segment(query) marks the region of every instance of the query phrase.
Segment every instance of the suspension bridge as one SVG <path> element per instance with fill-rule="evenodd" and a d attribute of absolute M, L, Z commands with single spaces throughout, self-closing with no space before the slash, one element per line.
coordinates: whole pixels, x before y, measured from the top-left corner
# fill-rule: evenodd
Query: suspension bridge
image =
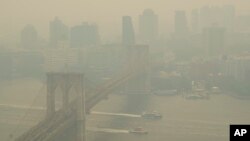
<path fill-rule="evenodd" d="M 59 72 L 49 72 L 46 74 L 47 78 L 46 86 L 47 90 L 46 109 L 46 114 L 45 118 L 36 125 L 30 129 L 20 136 L 15 139 L 15 141 L 57 141 L 59 137 L 65 133 L 69 128 L 74 128 L 75 136 L 69 141 L 86 141 L 86 131 L 85 127 L 86 119 L 86 114 L 99 102 L 103 99 L 107 98 L 107 96 L 115 90 L 119 89 L 123 86 L 129 91 L 139 92 L 143 93 L 143 92 L 147 93 L 150 87 L 149 82 L 149 67 L 148 46 L 135 46 L 132 57 L 129 57 L 127 67 L 120 74 L 115 76 L 111 79 L 104 83 L 96 87 L 89 90 L 86 89 L 87 82 L 83 73 Z M 60 109 L 56 110 L 55 97 L 55 92 L 58 88 L 61 90 L 62 100 L 62 105 Z M 73 96 L 70 92 L 74 89 L 75 93 Z"/>

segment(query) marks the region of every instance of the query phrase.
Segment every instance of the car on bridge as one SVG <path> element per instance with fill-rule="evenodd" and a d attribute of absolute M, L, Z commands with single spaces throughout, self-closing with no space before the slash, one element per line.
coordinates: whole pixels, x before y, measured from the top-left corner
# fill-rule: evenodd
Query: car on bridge
<path fill-rule="evenodd" d="M 135 128 L 134 128 L 130 130 L 129 129 L 129 133 L 138 134 L 142 134 L 140 135 L 144 134 L 148 134 L 148 131 L 147 131 L 141 127 L 137 127 Z"/>

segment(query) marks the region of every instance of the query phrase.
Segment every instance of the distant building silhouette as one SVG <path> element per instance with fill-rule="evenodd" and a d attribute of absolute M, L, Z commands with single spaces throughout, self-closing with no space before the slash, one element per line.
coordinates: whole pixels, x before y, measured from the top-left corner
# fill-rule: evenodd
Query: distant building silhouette
<path fill-rule="evenodd" d="M 224 48 L 225 40 L 225 28 L 216 26 L 211 26 L 213 27 L 204 28 L 203 31 L 202 36 L 203 34 L 203 43 L 206 49 L 207 55 L 210 57 L 218 56 L 223 54 L 225 50 Z"/>
<path fill-rule="evenodd" d="M 193 9 L 192 12 L 191 18 L 191 22 L 192 32 L 194 33 L 198 33 L 199 31 L 199 10 L 197 9 Z"/>
<path fill-rule="evenodd" d="M 50 32 L 49 39 L 50 37 L 49 41 L 50 39 L 50 45 L 53 47 L 58 47 L 58 43 L 59 45 L 60 43 L 68 41 L 69 35 L 69 30 L 67 26 L 60 20 L 59 20 L 56 16 L 54 20 L 50 22 L 50 29 L 49 27 Z"/>
<path fill-rule="evenodd" d="M 242 32 L 249 33 L 250 31 L 250 15 L 240 15 L 236 17 L 235 23 L 236 31 L 238 32 Z"/>
<path fill-rule="evenodd" d="M 13 62 L 12 55 L 13 57 L 12 53 L 5 51 L 1 51 L 0 54 L 0 64 L 1 68 L 0 79 L 2 80 L 6 79 L 10 79 L 12 78 Z"/>
<path fill-rule="evenodd" d="M 223 9 L 223 18 L 224 16 L 223 20 L 223 24 L 227 31 L 228 32 L 232 32 L 234 31 L 235 21 L 235 7 L 232 5 L 224 5 L 222 11 Z"/>
<path fill-rule="evenodd" d="M 248 52 L 245 52 L 231 56 L 225 60 L 224 64 L 223 65 L 223 69 L 222 69 L 225 75 L 228 76 L 232 77 L 238 81 L 248 81 L 249 83 L 250 77 L 250 53 Z"/>
<path fill-rule="evenodd" d="M 24 48 L 29 49 L 36 48 L 38 44 L 38 37 L 37 32 L 33 25 L 26 25 L 21 32 L 21 47 Z"/>
<path fill-rule="evenodd" d="M 201 8 L 200 9 L 200 22 L 201 30 L 205 28 L 206 27 L 208 27 L 212 25 L 212 22 L 214 25 L 215 21 L 212 21 L 212 17 L 211 17 L 212 15 L 211 10 L 209 6 L 205 6 Z"/>
<path fill-rule="evenodd" d="M 135 45 L 135 34 L 133 26 L 131 17 L 129 16 L 123 16 L 122 21 L 122 44 L 125 46 L 131 46 Z"/>
<path fill-rule="evenodd" d="M 149 56 L 149 46 L 147 45 L 135 45 L 133 46 L 133 50 L 131 53 L 130 58 L 127 59 L 131 62 L 128 64 L 132 66 L 130 67 L 134 67 L 134 64 L 140 64 L 141 66 L 139 70 L 138 70 L 139 72 L 137 76 L 129 80 L 126 85 L 126 93 L 131 94 L 149 94 L 151 89 L 150 77 L 150 73 Z"/>
<path fill-rule="evenodd" d="M 91 25 L 87 23 L 83 23 L 82 25 L 78 25 L 71 28 L 70 35 L 70 46 L 76 48 L 80 48 L 89 46 L 96 45 L 99 43 L 99 38 L 98 27 L 95 25 Z"/>
<path fill-rule="evenodd" d="M 217 6 L 205 6 L 200 9 L 200 23 L 201 29 L 208 27 L 209 27 L 215 24 L 222 27 L 226 28 L 228 32 L 230 32 L 234 30 L 235 11 L 235 9 L 233 5 L 225 5 L 221 7 Z"/>
<path fill-rule="evenodd" d="M 139 32 L 140 38 L 143 42 L 144 43 L 150 43 L 155 40 L 156 40 L 156 39 L 158 35 L 158 16 L 152 11 L 154 10 L 149 9 L 145 9 L 143 12 L 143 14 L 139 16 Z"/>
<path fill-rule="evenodd" d="M 175 11 L 175 35 L 178 37 L 185 37 L 188 33 L 188 24 L 185 11 Z"/>

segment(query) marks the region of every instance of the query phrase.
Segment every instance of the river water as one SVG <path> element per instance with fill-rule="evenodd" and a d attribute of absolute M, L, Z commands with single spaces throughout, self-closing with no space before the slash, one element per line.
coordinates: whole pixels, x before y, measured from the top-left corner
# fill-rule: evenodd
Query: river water
<path fill-rule="evenodd" d="M 215 95 L 211 95 L 210 99 L 206 100 L 188 100 L 180 96 L 158 96 L 152 95 L 148 96 L 138 95 L 121 95 L 111 94 L 108 99 L 100 102 L 97 106 L 93 108 L 94 114 L 88 115 L 87 118 L 87 140 L 92 141 L 153 141 L 161 141 L 165 140 L 176 141 L 229 141 L 229 124 L 250 124 L 250 100 L 237 99 L 226 94 Z M 1 140 L 10 140 L 19 135 L 31 127 L 44 118 L 45 93 L 46 91 L 42 82 L 29 79 L 24 80 L 19 80 L 12 82 L 5 82 L 1 84 L 0 95 L 0 136 Z M 140 114 L 144 111 L 153 111 L 154 109 L 163 115 L 163 119 L 158 120 L 141 119 Z M 129 130 L 136 127 L 141 127 L 149 132 L 147 135 L 142 135 L 130 134 Z M 29 108 L 31 106 L 34 108 Z"/>

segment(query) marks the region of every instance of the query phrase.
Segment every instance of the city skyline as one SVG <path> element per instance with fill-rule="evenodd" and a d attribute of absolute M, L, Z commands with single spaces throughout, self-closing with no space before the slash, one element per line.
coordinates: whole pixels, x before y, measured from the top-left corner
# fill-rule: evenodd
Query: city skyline
<path fill-rule="evenodd" d="M 123 1 L 119 3 L 118 1 L 109 0 L 105 3 L 98 3 L 95 1 L 75 1 L 70 4 L 66 1 L 62 1 L 57 7 L 55 4 L 60 2 L 55 0 L 49 4 L 46 1 L 42 2 L 34 2 L 27 0 L 20 2 L 15 2 L 15 4 L 11 4 L 11 1 L 3 0 L 3 4 L 1 8 L 1 12 L 0 16 L 4 19 L 0 26 L 0 38 L 4 38 L 0 40 L 2 40 L 14 37 L 15 41 L 17 40 L 15 33 L 19 32 L 26 24 L 30 24 L 34 25 L 37 29 L 40 36 L 48 40 L 48 21 L 50 21 L 57 16 L 64 21 L 66 25 L 71 27 L 80 23 L 85 22 L 95 23 L 99 25 L 100 33 L 102 38 L 107 41 L 109 40 L 113 41 L 121 36 L 121 30 L 120 25 L 122 16 L 127 15 L 131 16 L 134 21 L 135 30 L 138 31 L 138 22 L 139 18 L 138 16 L 142 13 L 144 9 L 150 8 L 158 15 L 159 19 L 159 35 L 164 36 L 168 35 L 173 32 L 174 20 L 174 14 L 176 10 L 183 10 L 187 12 L 187 16 L 190 24 L 191 11 L 195 8 L 200 8 L 206 5 L 215 6 L 221 6 L 231 4 L 235 5 L 237 13 L 237 15 L 249 15 L 250 11 L 249 5 L 247 1 L 227 1 L 223 0 L 210 2 L 206 1 L 198 2 L 194 1 L 182 2 L 182 5 L 177 5 L 180 1 L 172 2 L 143 2 L 143 5 L 141 0 L 135 2 L 134 5 L 131 1 L 123 2 Z M 42 6 L 48 4 L 45 12 L 43 8 L 37 7 L 39 6 L 44 7 Z M 108 8 L 108 4 L 112 4 L 112 8 Z M 32 7 L 28 6 L 29 4 L 33 5 Z M 134 6 L 131 6 L 132 3 Z M 73 9 L 70 7 L 74 7 Z"/>
<path fill-rule="evenodd" d="M 104 0 L 42 0 L 0 0 L 0 139 L 6 141 L 166 141 L 226 141 L 230 138 L 231 125 L 235 123 L 250 124 L 250 0 Z"/>

